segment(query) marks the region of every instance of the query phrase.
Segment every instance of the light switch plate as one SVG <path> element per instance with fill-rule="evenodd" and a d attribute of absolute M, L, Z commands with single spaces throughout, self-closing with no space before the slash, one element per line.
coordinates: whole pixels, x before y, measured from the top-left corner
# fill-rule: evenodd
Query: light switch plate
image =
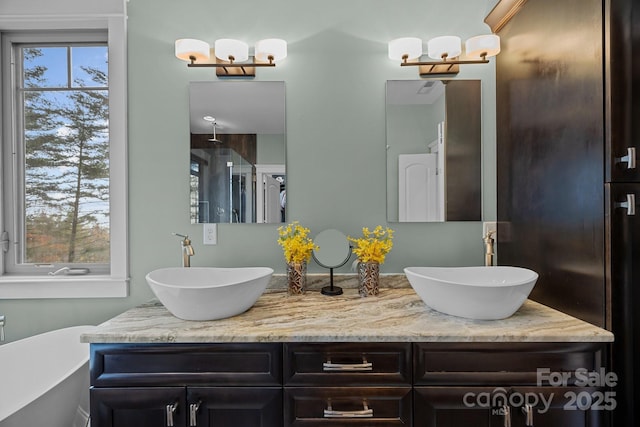
<path fill-rule="evenodd" d="M 205 223 L 203 226 L 203 245 L 217 245 L 217 223 Z"/>

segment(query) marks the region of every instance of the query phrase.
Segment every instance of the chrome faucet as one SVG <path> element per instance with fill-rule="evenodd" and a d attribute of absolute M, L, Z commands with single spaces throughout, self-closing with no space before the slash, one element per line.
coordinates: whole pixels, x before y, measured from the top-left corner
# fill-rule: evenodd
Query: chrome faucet
<path fill-rule="evenodd" d="M 4 341 L 5 339 L 4 329 L 5 321 L 5 317 L 4 315 L 0 315 L 0 342 Z"/>
<path fill-rule="evenodd" d="M 485 266 L 493 266 L 494 256 L 494 237 L 495 231 L 491 230 L 486 233 L 483 239 L 485 246 Z"/>
<path fill-rule="evenodd" d="M 173 233 L 174 235 L 182 238 L 181 244 L 182 248 L 182 267 L 190 267 L 190 257 L 195 254 L 193 247 L 191 246 L 191 242 L 187 235 L 177 234 L 179 233 Z"/>

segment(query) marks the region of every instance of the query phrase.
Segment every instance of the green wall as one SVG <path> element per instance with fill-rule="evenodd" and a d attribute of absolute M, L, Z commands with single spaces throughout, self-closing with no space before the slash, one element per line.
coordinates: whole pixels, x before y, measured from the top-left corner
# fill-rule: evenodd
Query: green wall
<path fill-rule="evenodd" d="M 153 297 L 143 276 L 154 268 L 180 265 L 180 243 L 171 232 L 188 233 L 195 243 L 194 266 L 270 266 L 280 273 L 285 271 L 275 225 L 218 224 L 218 246 L 202 246 L 202 226 L 189 224 L 189 156 L 188 81 L 216 80 L 213 69 L 189 69 L 173 55 L 175 38 L 194 37 L 213 43 L 216 38 L 239 38 L 251 44 L 262 38 L 279 37 L 289 41 L 289 56 L 274 69 L 258 69 L 257 80 L 282 80 L 286 83 L 288 211 L 290 220 L 299 220 L 315 233 L 327 228 L 337 228 L 350 235 L 359 234 L 362 226 L 386 225 L 385 140 L 385 80 L 418 79 L 417 68 L 403 67 L 387 58 L 387 42 L 393 38 L 412 35 L 426 39 L 437 35 L 456 34 L 464 38 L 490 32 L 483 22 L 488 3 L 476 0 L 452 0 L 433 2 L 425 0 L 329 0 L 317 1 L 283 0 L 217 1 L 131 0 L 128 4 L 129 21 L 129 191 L 130 297 L 121 299 L 37 300 L 0 301 L 0 313 L 7 315 L 7 340 L 73 324 L 95 324 Z M 394 224 L 395 245 L 382 268 L 383 273 L 399 273 L 408 265 L 478 265 L 483 262 L 482 223 Z M 463 66 L 458 78 L 482 80 L 483 106 L 483 151 L 484 217 L 495 219 L 495 71 L 494 64 Z M 310 272 L 323 271 L 311 262 Z"/>

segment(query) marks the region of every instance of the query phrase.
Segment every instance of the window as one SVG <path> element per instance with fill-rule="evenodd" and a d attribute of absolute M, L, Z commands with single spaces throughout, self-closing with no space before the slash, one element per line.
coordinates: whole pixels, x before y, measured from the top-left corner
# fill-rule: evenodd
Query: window
<path fill-rule="evenodd" d="M 2 32 L 2 170 L 1 255 L 0 298 L 110 297 L 127 295 L 126 194 L 126 165 L 124 31 L 116 38 L 107 24 L 103 30 L 25 31 Z"/>
<path fill-rule="evenodd" d="M 11 206 L 6 215 L 13 227 L 4 235 L 10 242 L 5 263 L 5 273 L 50 274 L 72 272 L 76 274 L 109 273 L 109 151 L 108 76 L 106 35 L 77 34 L 65 36 L 60 42 L 22 42 L 30 37 L 8 36 L 14 65 L 11 97 L 14 101 L 12 155 L 3 156 L 8 174 L 5 206 Z"/>

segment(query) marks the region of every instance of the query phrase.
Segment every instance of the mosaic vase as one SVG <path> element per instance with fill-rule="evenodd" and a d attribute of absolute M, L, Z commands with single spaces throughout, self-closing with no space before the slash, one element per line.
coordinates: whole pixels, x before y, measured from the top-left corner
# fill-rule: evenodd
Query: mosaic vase
<path fill-rule="evenodd" d="M 289 295 L 294 295 L 303 294 L 306 289 L 307 267 L 306 262 L 292 262 L 287 264 L 287 273 L 288 291 Z"/>
<path fill-rule="evenodd" d="M 377 262 L 359 262 L 357 267 L 359 284 L 359 294 L 364 297 L 374 295 L 378 295 L 379 291 L 379 278 L 380 264 Z"/>

